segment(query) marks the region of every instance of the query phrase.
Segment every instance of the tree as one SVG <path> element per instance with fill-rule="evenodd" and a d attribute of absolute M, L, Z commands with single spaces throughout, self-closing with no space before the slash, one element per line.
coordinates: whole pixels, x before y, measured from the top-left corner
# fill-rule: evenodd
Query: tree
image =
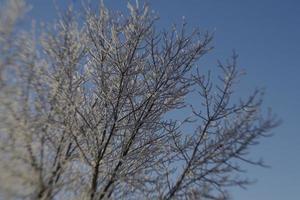
<path fill-rule="evenodd" d="M 27 7 L 23 0 L 10 0 L 3 6 L 0 18 L 0 76 L 1 95 L 0 102 L 1 117 L 0 130 L 0 186 L 0 198 L 11 199 L 88 199 L 92 200 L 109 199 L 228 199 L 227 186 L 244 186 L 250 182 L 239 177 L 241 170 L 239 163 L 244 162 L 256 165 L 263 165 L 262 161 L 252 161 L 247 158 L 248 149 L 257 143 L 261 137 L 268 136 L 270 130 L 279 123 L 270 112 L 265 116 L 261 110 L 262 104 L 261 91 L 257 90 L 246 99 L 235 102 L 233 97 L 234 87 L 242 74 L 237 65 L 237 54 L 233 55 L 226 64 L 218 63 L 221 74 L 217 79 L 211 78 L 211 73 L 204 73 L 196 62 L 211 50 L 212 35 L 196 29 L 188 34 L 185 22 L 167 31 L 157 31 L 155 27 L 156 17 L 147 5 L 141 6 L 128 3 L 129 14 L 115 13 L 109 10 L 101 2 L 99 10 L 95 11 L 85 5 L 80 19 L 70 6 L 55 24 L 39 28 L 37 32 L 34 25 L 31 31 L 21 30 L 16 25 Z M 197 99 L 196 103 L 188 101 L 190 95 Z M 177 118 L 173 112 L 180 113 Z"/>

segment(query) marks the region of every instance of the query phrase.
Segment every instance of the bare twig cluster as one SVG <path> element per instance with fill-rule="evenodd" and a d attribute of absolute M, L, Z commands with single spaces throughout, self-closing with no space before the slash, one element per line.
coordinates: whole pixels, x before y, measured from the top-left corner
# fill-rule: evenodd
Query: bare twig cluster
<path fill-rule="evenodd" d="M 257 165 L 264 165 L 261 161 L 248 160 L 246 156 L 250 146 L 255 145 L 262 136 L 266 136 L 277 123 L 271 114 L 264 118 L 261 112 L 261 91 L 256 91 L 245 100 L 233 101 L 233 88 L 241 74 L 237 67 L 235 54 L 226 64 L 220 63 L 221 75 L 217 81 L 196 67 L 196 62 L 211 49 L 210 43 L 212 35 L 195 30 L 188 34 L 185 23 L 168 31 L 157 31 L 154 24 L 157 19 L 147 5 L 143 6 L 128 4 L 128 14 L 113 13 L 101 3 L 98 11 L 85 7 L 81 20 L 70 7 L 57 23 L 40 31 L 21 31 L 14 26 L 27 8 L 23 0 L 9 0 L 0 15 L 0 84 L 1 90 L 0 97 L 0 199 L 88 199 L 92 200 L 111 199 L 228 199 L 227 186 L 243 186 L 249 182 L 239 178 L 238 174 L 243 171 L 238 165 L 241 161 Z M 199 95 L 192 105 L 187 100 L 189 94 Z M 169 113 L 182 111 L 189 114 L 180 116 L 181 120 Z"/>

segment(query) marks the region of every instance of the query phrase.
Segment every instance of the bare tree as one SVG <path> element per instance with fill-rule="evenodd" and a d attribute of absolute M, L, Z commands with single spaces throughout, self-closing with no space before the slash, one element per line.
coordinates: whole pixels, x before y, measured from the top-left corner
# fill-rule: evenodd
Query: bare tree
<path fill-rule="evenodd" d="M 156 17 L 147 5 L 141 6 L 128 3 L 128 14 L 122 14 L 109 10 L 101 3 L 97 12 L 85 5 L 80 19 L 70 6 L 55 25 L 44 26 L 36 31 L 34 24 L 31 31 L 22 31 L 14 26 L 27 7 L 22 0 L 12 0 L 7 3 L 0 16 L 0 69 L 1 75 L 0 122 L 0 198 L 11 199 L 88 199 L 92 200 L 109 199 L 228 199 L 227 188 L 231 186 L 243 186 L 249 183 L 238 175 L 243 171 L 239 166 L 240 161 L 256 165 L 263 165 L 262 161 L 253 161 L 246 158 L 250 147 L 256 144 L 261 137 L 267 136 L 272 128 L 277 125 L 277 121 L 270 112 L 264 117 L 261 107 L 261 91 L 257 90 L 246 99 L 233 102 L 234 87 L 242 73 L 238 70 L 236 54 L 224 64 L 219 62 L 220 75 L 216 78 L 211 77 L 211 73 L 204 73 L 197 65 L 197 61 L 211 50 L 212 35 L 197 29 L 189 33 L 186 29 L 186 23 L 166 31 L 157 31 L 155 27 Z"/>

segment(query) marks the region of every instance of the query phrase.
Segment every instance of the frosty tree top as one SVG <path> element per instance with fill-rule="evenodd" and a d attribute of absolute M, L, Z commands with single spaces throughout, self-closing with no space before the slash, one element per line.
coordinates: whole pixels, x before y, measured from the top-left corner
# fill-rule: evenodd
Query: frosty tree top
<path fill-rule="evenodd" d="M 155 29 L 156 18 L 147 6 L 128 4 L 128 14 L 118 14 L 108 9 L 101 3 L 98 11 L 85 7 L 80 19 L 70 7 L 56 23 L 38 31 L 33 30 L 29 31 L 21 30 L 15 26 L 27 5 L 21 0 L 10 0 L 3 6 L 0 18 L 0 88 L 0 122 L 0 198 L 10 199 L 88 199 L 92 200 L 109 199 L 228 199 L 226 188 L 230 186 L 244 186 L 248 181 L 238 177 L 241 170 L 237 164 L 241 161 L 257 165 L 262 165 L 261 161 L 255 162 L 247 159 L 248 148 L 255 145 L 260 137 L 265 136 L 278 123 L 271 114 L 264 117 L 261 113 L 261 91 L 256 91 L 244 100 L 236 101 L 232 100 L 233 88 L 241 74 L 237 66 L 236 54 L 225 64 L 219 63 L 220 75 L 218 80 L 212 79 L 210 73 L 204 75 L 195 63 L 211 50 L 210 42 L 213 37 L 208 33 L 203 33 L 196 29 L 189 33 L 186 29 L 186 23 L 167 31 L 159 31 Z M 186 97 L 194 93 L 198 95 L 195 105 L 190 105 Z M 182 121 L 167 114 L 174 112 L 180 113 L 181 109 L 185 111 L 180 117 Z"/>

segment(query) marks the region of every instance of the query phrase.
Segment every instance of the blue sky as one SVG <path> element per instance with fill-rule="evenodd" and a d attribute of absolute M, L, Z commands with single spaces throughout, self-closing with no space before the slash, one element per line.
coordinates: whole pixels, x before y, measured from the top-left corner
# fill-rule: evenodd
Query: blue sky
<path fill-rule="evenodd" d="M 246 70 L 248 75 L 241 81 L 241 95 L 245 95 L 257 86 L 266 88 L 265 105 L 272 107 L 274 111 L 283 121 L 282 125 L 273 131 L 275 135 L 271 138 L 264 139 L 259 146 L 254 147 L 250 156 L 254 158 L 263 157 L 267 164 L 272 165 L 271 170 L 257 167 L 249 167 L 247 176 L 258 180 L 256 184 L 250 186 L 247 190 L 239 189 L 231 189 L 234 199 L 251 200 L 294 200 L 299 199 L 300 181 L 300 136 L 298 131 L 300 108 L 300 19 L 300 0 L 254 0 L 250 1 L 232 0 L 148 0 L 152 8 L 160 15 L 161 19 L 157 25 L 161 28 L 181 21 L 183 15 L 191 28 L 197 26 L 205 30 L 215 31 L 215 36 L 213 44 L 215 48 L 211 54 L 203 58 L 202 64 L 209 68 L 215 68 L 217 59 L 224 59 L 231 55 L 233 48 L 239 53 L 239 65 Z M 50 21 L 54 19 L 55 13 L 52 0 L 28 0 L 33 7 L 29 16 L 43 20 Z M 112 8 L 125 10 L 127 1 L 115 0 L 106 0 L 107 5 Z M 79 0 L 72 0 L 79 5 Z M 63 1 L 55 0 L 59 2 L 69 2 Z"/>

